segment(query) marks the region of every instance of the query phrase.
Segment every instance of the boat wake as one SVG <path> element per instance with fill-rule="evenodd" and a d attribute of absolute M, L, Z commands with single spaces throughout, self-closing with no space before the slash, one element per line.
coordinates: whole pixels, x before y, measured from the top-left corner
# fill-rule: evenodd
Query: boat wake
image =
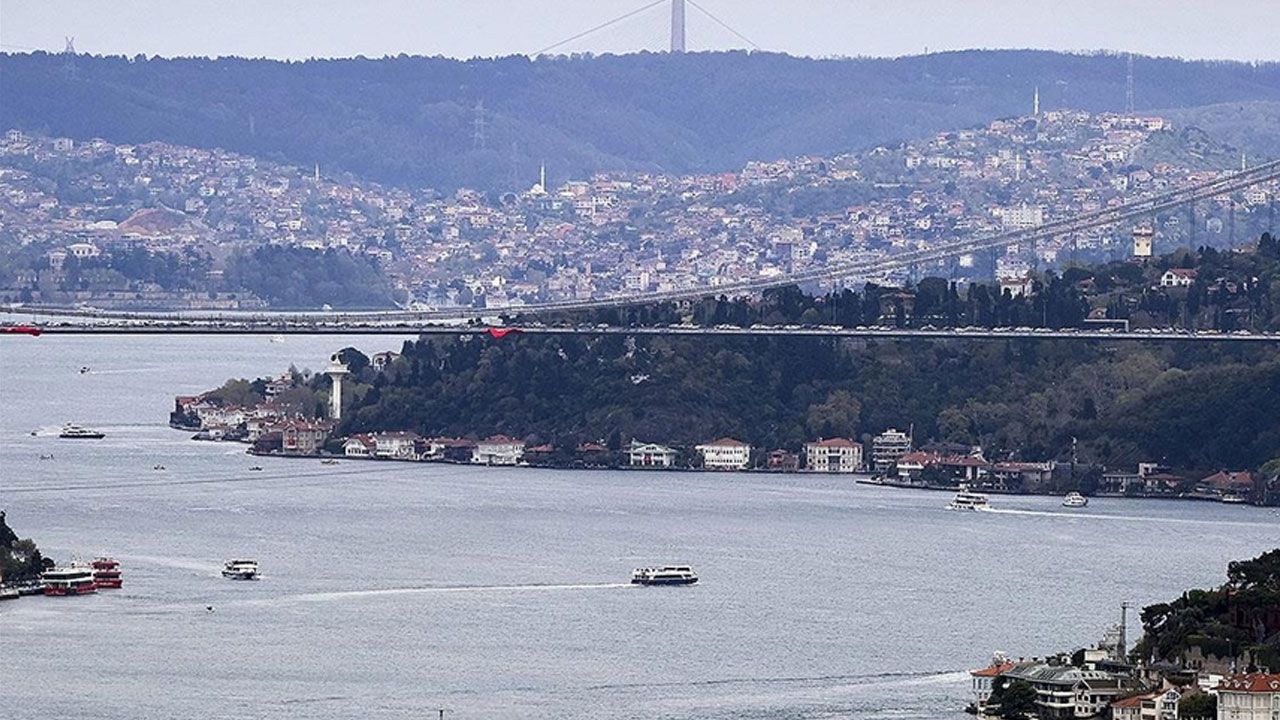
<path fill-rule="evenodd" d="M 528 584 L 494 585 L 438 586 L 428 586 L 306 593 L 252 601 L 247 604 L 272 604 L 286 602 L 319 602 L 401 595 L 436 594 L 495 593 L 614 589 L 635 587 L 629 583 L 580 583 L 578 584 Z"/>
<path fill-rule="evenodd" d="M 988 508 L 984 512 L 990 514 L 1049 517 L 1063 519 L 1082 519 L 1112 521 L 1147 522 L 1178 524 L 1200 524 L 1217 526 L 1270 527 L 1268 523 L 1201 518 L 1188 518 L 1149 516 L 1117 515 L 1063 511 L 1057 512 L 1051 511 L 997 508 Z"/>

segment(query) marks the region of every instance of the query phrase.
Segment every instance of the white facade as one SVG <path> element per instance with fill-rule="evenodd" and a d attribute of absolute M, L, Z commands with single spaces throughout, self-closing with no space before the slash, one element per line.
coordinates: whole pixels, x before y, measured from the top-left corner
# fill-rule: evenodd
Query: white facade
<path fill-rule="evenodd" d="M 1197 273 L 1193 270 L 1175 268 L 1168 270 L 1161 276 L 1160 283 L 1160 287 L 1188 287 L 1193 284 Z"/>
<path fill-rule="evenodd" d="M 806 470 L 813 472 L 842 473 L 855 473 L 861 468 L 863 459 L 863 449 L 861 444 L 844 438 L 833 438 L 805 444 Z"/>
<path fill-rule="evenodd" d="M 524 442 L 503 436 L 494 436 L 478 442 L 472 452 L 472 462 L 477 464 L 494 465 L 517 465 L 523 457 L 524 447 Z"/>
<path fill-rule="evenodd" d="M 374 454 L 380 458 L 403 459 L 413 459 L 415 455 L 415 444 L 418 438 L 416 434 L 408 432 L 380 433 L 372 436 L 375 447 Z"/>
<path fill-rule="evenodd" d="M 704 467 L 708 469 L 723 470 L 744 470 L 749 467 L 751 447 L 747 444 L 731 438 L 723 438 L 713 442 L 697 446 L 696 450 L 702 454 Z"/>
<path fill-rule="evenodd" d="M 1218 720 L 1280 720 L 1280 674 L 1258 674 L 1232 677 L 1226 680 L 1217 688 L 1218 702 Z"/>
<path fill-rule="evenodd" d="M 645 443 L 633 442 L 628 450 L 629 464 L 634 467 L 660 467 L 667 468 L 675 465 L 676 451 L 671 448 L 652 443 Z"/>
<path fill-rule="evenodd" d="M 911 438 L 906 434 L 891 427 L 885 432 L 874 437 L 872 441 L 872 455 L 873 467 L 876 472 L 888 472 L 900 457 L 908 452 L 911 447 Z"/>

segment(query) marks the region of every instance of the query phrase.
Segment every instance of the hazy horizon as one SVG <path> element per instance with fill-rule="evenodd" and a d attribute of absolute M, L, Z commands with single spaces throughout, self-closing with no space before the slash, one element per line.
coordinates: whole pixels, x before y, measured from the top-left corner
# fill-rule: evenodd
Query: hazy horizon
<path fill-rule="evenodd" d="M 411 0 L 393 0 L 369 5 L 324 1 L 162 3 L 157 0 L 136 0 L 107 4 L 76 0 L 45 2 L 6 0 L 0 30 L 0 49 L 7 52 L 62 51 L 67 37 L 74 37 L 77 51 L 97 55 L 266 58 L 282 60 L 419 55 L 465 59 L 534 54 L 553 45 L 553 54 L 619 54 L 667 48 L 669 21 L 668 3 L 640 0 L 562 0 L 552 3 L 514 3 L 501 0 L 446 0 L 425 5 Z M 1031 49 L 1074 53 L 1127 52 L 1192 60 L 1280 61 L 1280 49 L 1271 34 L 1273 4 L 1263 0 L 1238 0 L 1215 5 L 1207 20 L 1203 3 L 1192 0 L 1132 0 L 1120 6 L 1098 0 L 1063 3 L 1054 0 L 870 1 L 818 0 L 785 6 L 764 0 L 688 0 L 688 51 L 755 49 L 813 58 L 899 57 L 946 51 Z M 580 39 L 558 43 L 632 11 L 635 15 Z"/>

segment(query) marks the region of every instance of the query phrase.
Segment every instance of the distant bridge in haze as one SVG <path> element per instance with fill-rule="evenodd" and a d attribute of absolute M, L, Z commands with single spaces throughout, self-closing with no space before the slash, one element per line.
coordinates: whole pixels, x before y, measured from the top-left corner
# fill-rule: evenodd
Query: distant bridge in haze
<path fill-rule="evenodd" d="M 46 317 L 82 318 L 83 333 L 104 332 L 92 326 L 106 320 L 131 324 L 140 331 L 149 326 L 170 328 L 199 327 L 211 332 L 218 323 L 245 332 L 327 331 L 320 328 L 345 327 L 352 332 L 379 331 L 383 325 L 395 325 L 405 332 L 420 332 L 433 323 L 474 320 L 516 315 L 534 317 L 669 302 L 689 301 L 711 296 L 745 297 L 772 288 L 853 278 L 872 278 L 896 271 L 917 270 L 966 256 L 993 254 L 1013 244 L 1033 248 L 1039 243 L 1186 207 L 1194 210 L 1194 203 L 1280 179 L 1280 161 L 1273 161 L 1222 175 L 1211 180 L 1191 184 L 1110 207 L 1054 220 L 1035 227 L 988 236 L 938 243 L 928 247 L 844 263 L 836 263 L 792 273 L 723 284 L 644 293 L 487 308 L 460 307 L 428 310 L 343 311 L 339 312 L 284 312 L 122 311 L 80 307 L 67 308 L 16 306 L 0 309 L 0 314 Z M 70 331 L 67 324 L 57 332 Z"/>
<path fill-rule="evenodd" d="M 1119 341 L 1202 341 L 1257 344 L 1280 344 L 1280 333 L 1193 331 L 1170 328 L 1133 330 L 1114 328 L 1057 329 L 1018 327 L 902 328 L 878 326 L 774 326 L 756 325 L 751 327 L 678 325 L 639 327 L 600 325 L 546 325 L 494 326 L 470 324 L 423 324 L 393 321 L 367 323 L 311 322 L 279 323 L 273 326 L 256 323 L 216 323 L 201 321 L 150 323 L 138 321 L 108 321 L 93 323 L 56 323 L 40 326 L 32 334 L 65 335 L 259 335 L 406 335 L 429 336 L 487 336 L 498 339 L 523 335 L 548 336 L 569 336 L 759 337 L 858 339 L 1004 340 L 1013 339 Z"/>

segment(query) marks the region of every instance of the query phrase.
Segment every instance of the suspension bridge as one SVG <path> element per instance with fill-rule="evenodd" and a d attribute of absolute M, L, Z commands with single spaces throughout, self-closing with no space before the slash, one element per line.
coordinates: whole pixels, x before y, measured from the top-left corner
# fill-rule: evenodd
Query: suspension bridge
<path fill-rule="evenodd" d="M 528 317 L 589 312 L 595 310 L 695 300 L 710 296 L 744 297 L 783 286 L 882 276 L 893 271 L 926 269 L 960 257 L 998 252 L 1012 245 L 1030 245 L 1193 206 L 1196 202 L 1237 192 L 1256 185 L 1280 179 L 1280 161 L 1272 161 L 1196 183 L 1141 197 L 1118 205 L 1052 220 L 1034 228 L 937 243 L 931 246 L 790 273 L 711 286 L 490 308 L 459 307 L 427 310 L 404 309 L 336 312 L 274 312 L 124 311 L 81 307 L 71 308 L 15 306 L 0 308 L 1 315 L 52 319 L 41 328 L 49 332 L 102 333 L 140 331 L 305 333 L 310 332 L 425 332 L 435 325 L 438 332 L 469 332 L 475 328 L 459 328 L 455 324 L 515 315 Z M 1215 333 L 1188 334 L 1171 330 L 1165 337 L 1222 340 L 1225 336 Z M 1151 339 L 1147 333 L 1112 334 L 1101 337 Z M 1095 337 L 1082 331 L 1063 333 L 1062 337 Z M 879 329 L 874 332 L 898 334 L 912 332 L 897 329 Z M 653 332 L 671 332 L 670 328 L 653 328 Z M 773 334 L 789 332 L 784 329 L 768 331 Z M 1044 333 L 1027 331 L 1036 338 Z M 936 331 L 950 336 L 954 331 Z"/>

